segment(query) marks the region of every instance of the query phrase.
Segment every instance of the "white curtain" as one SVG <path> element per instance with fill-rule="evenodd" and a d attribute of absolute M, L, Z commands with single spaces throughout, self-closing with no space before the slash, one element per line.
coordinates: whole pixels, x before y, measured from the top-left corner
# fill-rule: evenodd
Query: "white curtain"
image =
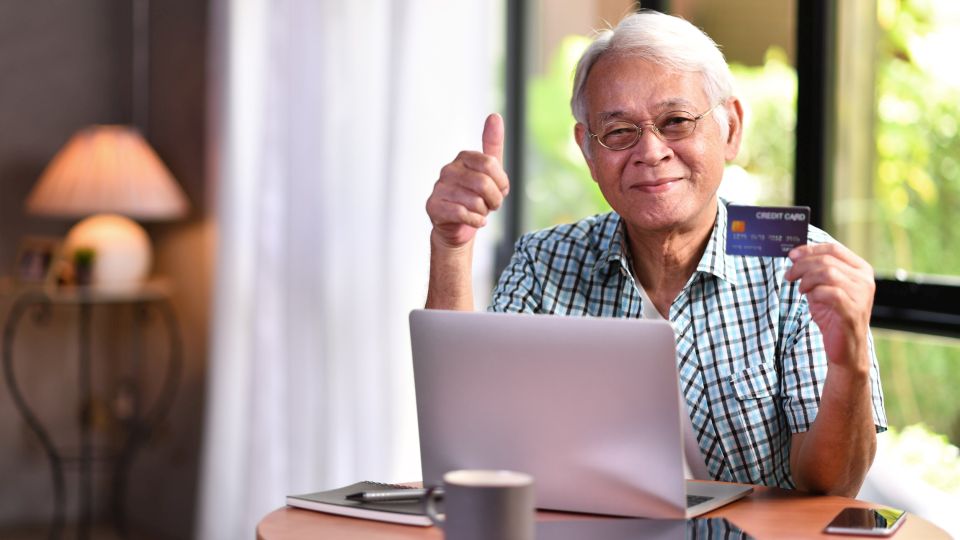
<path fill-rule="evenodd" d="M 214 331 L 209 369 L 203 464 L 197 534 L 202 539 L 250 538 L 263 515 L 283 505 L 285 495 L 331 488 L 359 480 L 402 481 L 420 478 L 407 319 L 408 310 L 423 305 L 426 289 L 429 225 L 423 206 L 441 167 L 462 148 L 479 149 L 484 115 L 495 107 L 496 57 L 502 34 L 498 3 L 481 0 L 222 0 L 214 2 L 210 144 L 218 233 Z M 491 233 L 483 234 L 476 259 L 481 300 L 489 277 Z"/>

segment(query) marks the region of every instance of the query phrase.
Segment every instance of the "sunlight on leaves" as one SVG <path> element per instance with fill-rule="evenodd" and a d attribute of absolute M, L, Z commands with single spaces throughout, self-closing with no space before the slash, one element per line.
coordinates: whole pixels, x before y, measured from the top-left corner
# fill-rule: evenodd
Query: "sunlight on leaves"
<path fill-rule="evenodd" d="M 903 474 L 907 474 L 921 478 L 928 484 L 947 493 L 960 496 L 960 448 L 949 443 L 946 436 L 933 432 L 923 423 L 908 426 L 899 431 L 893 428 L 879 440 L 904 468 Z"/>

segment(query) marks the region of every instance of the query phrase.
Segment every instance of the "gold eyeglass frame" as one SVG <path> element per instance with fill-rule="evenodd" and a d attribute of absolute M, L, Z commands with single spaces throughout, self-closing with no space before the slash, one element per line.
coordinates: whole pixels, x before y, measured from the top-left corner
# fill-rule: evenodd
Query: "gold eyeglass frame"
<path fill-rule="evenodd" d="M 635 137 L 631 143 L 621 148 L 610 147 L 601 140 L 600 135 L 588 130 L 588 135 L 597 140 L 598 143 L 605 148 L 612 151 L 620 151 L 629 149 L 636 145 L 642 136 L 646 126 L 650 126 L 653 133 L 662 141 L 670 141 L 681 140 L 688 137 L 694 133 L 697 127 L 699 120 L 710 114 L 724 103 L 721 101 L 706 111 L 700 114 L 695 116 L 690 112 L 682 110 L 674 110 L 666 111 L 660 114 L 651 122 L 636 124 L 632 122 L 624 120 L 617 120 L 605 123 L 602 127 L 616 123 L 620 123 L 630 125 L 636 128 Z M 694 123 L 693 128 L 687 133 L 678 137 L 668 137 L 661 132 L 657 125 L 657 121 L 664 117 L 674 113 L 682 113 L 689 116 Z"/>

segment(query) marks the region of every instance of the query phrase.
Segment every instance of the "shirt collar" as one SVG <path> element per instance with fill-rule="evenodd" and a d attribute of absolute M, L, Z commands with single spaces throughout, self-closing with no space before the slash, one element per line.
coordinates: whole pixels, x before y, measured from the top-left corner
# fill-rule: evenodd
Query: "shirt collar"
<path fill-rule="evenodd" d="M 726 253 L 727 207 L 727 201 L 718 197 L 717 202 L 718 210 L 716 220 L 705 250 L 697 267 L 697 271 L 713 275 L 719 278 L 732 283 L 738 282 L 738 274 L 734 258 Z"/>
<path fill-rule="evenodd" d="M 631 274 L 630 263 L 630 257 L 626 247 L 626 242 L 623 219 L 616 212 L 612 212 L 607 215 L 604 225 L 599 230 L 599 236 L 597 243 L 599 255 L 592 271 L 596 275 L 608 276 L 618 266 Z"/>
<path fill-rule="evenodd" d="M 621 217 L 616 212 L 611 212 L 608 219 L 600 229 L 597 241 L 599 255 L 592 272 L 597 275 L 609 275 L 617 265 L 632 275 L 631 260 L 626 244 L 625 225 Z M 726 254 L 726 232 L 727 217 L 726 200 L 717 198 L 718 213 L 704 253 L 697 267 L 697 271 L 713 275 L 729 282 L 736 283 L 738 279 L 734 258 Z"/>

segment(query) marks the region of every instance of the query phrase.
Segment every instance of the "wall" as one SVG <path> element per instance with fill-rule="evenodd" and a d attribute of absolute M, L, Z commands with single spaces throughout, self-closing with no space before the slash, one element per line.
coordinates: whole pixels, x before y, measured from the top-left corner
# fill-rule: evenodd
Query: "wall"
<path fill-rule="evenodd" d="M 755 66 L 763 64 L 766 47 L 774 44 L 784 50 L 792 64 L 795 58 L 795 32 L 796 0 L 727 0 L 720 2 L 713 0 L 670 0 L 671 13 L 685 18 L 700 27 L 720 45 L 728 62 L 734 62 Z"/>
<path fill-rule="evenodd" d="M 127 502 L 128 516 L 135 529 L 149 532 L 148 538 L 187 538 L 192 535 L 203 401 L 212 260 L 212 228 L 207 209 L 204 150 L 207 1 L 163 0 L 150 5 L 150 110 L 146 136 L 186 191 L 192 206 L 191 215 L 182 222 L 148 225 L 155 249 L 155 271 L 169 276 L 174 288 L 172 302 L 178 314 L 184 344 L 185 364 L 171 413 L 133 463 Z M 131 119 L 131 2 L 127 0 L 42 0 L 34 2 L 0 2 L 0 178 L 0 275 L 10 274 L 18 244 L 24 235 L 64 235 L 71 222 L 28 216 L 23 211 L 24 200 L 47 162 L 77 128 L 94 123 L 129 123 Z M 14 347 L 24 393 L 51 428 L 51 434 L 68 446 L 75 438 L 77 413 L 74 318 L 70 311 L 56 314 L 45 328 L 25 326 Z M 49 469 L 36 439 L 24 428 L 5 385 L 0 388 L 0 500 L 0 535 L 11 527 L 44 522 L 49 518 L 52 498 Z M 97 311 L 94 331 L 100 339 L 94 349 L 95 383 L 106 398 L 125 357 L 124 314 Z M 107 511 L 109 478 L 106 469 L 97 469 L 97 512 Z M 147 335 L 147 361 L 160 365 L 162 358 L 149 354 L 163 348 L 154 334 Z M 67 471 L 69 512 L 76 510 L 75 468 Z M 0 320 L 5 320 L 12 298 L 0 294 Z M 146 381 L 148 398 L 155 394 L 156 380 Z M 147 369 L 144 376 L 150 379 L 156 370 Z M 104 443 L 113 435 L 100 434 Z"/>
<path fill-rule="evenodd" d="M 540 0 L 530 11 L 531 22 L 530 26 L 531 38 L 527 46 L 533 50 L 531 71 L 538 74 L 543 73 L 549 66 L 557 47 L 562 39 L 571 34 L 590 36 L 595 32 L 617 24 L 622 18 L 636 9 L 635 0 L 577 0 L 565 2 L 561 6 L 554 0 Z"/>

